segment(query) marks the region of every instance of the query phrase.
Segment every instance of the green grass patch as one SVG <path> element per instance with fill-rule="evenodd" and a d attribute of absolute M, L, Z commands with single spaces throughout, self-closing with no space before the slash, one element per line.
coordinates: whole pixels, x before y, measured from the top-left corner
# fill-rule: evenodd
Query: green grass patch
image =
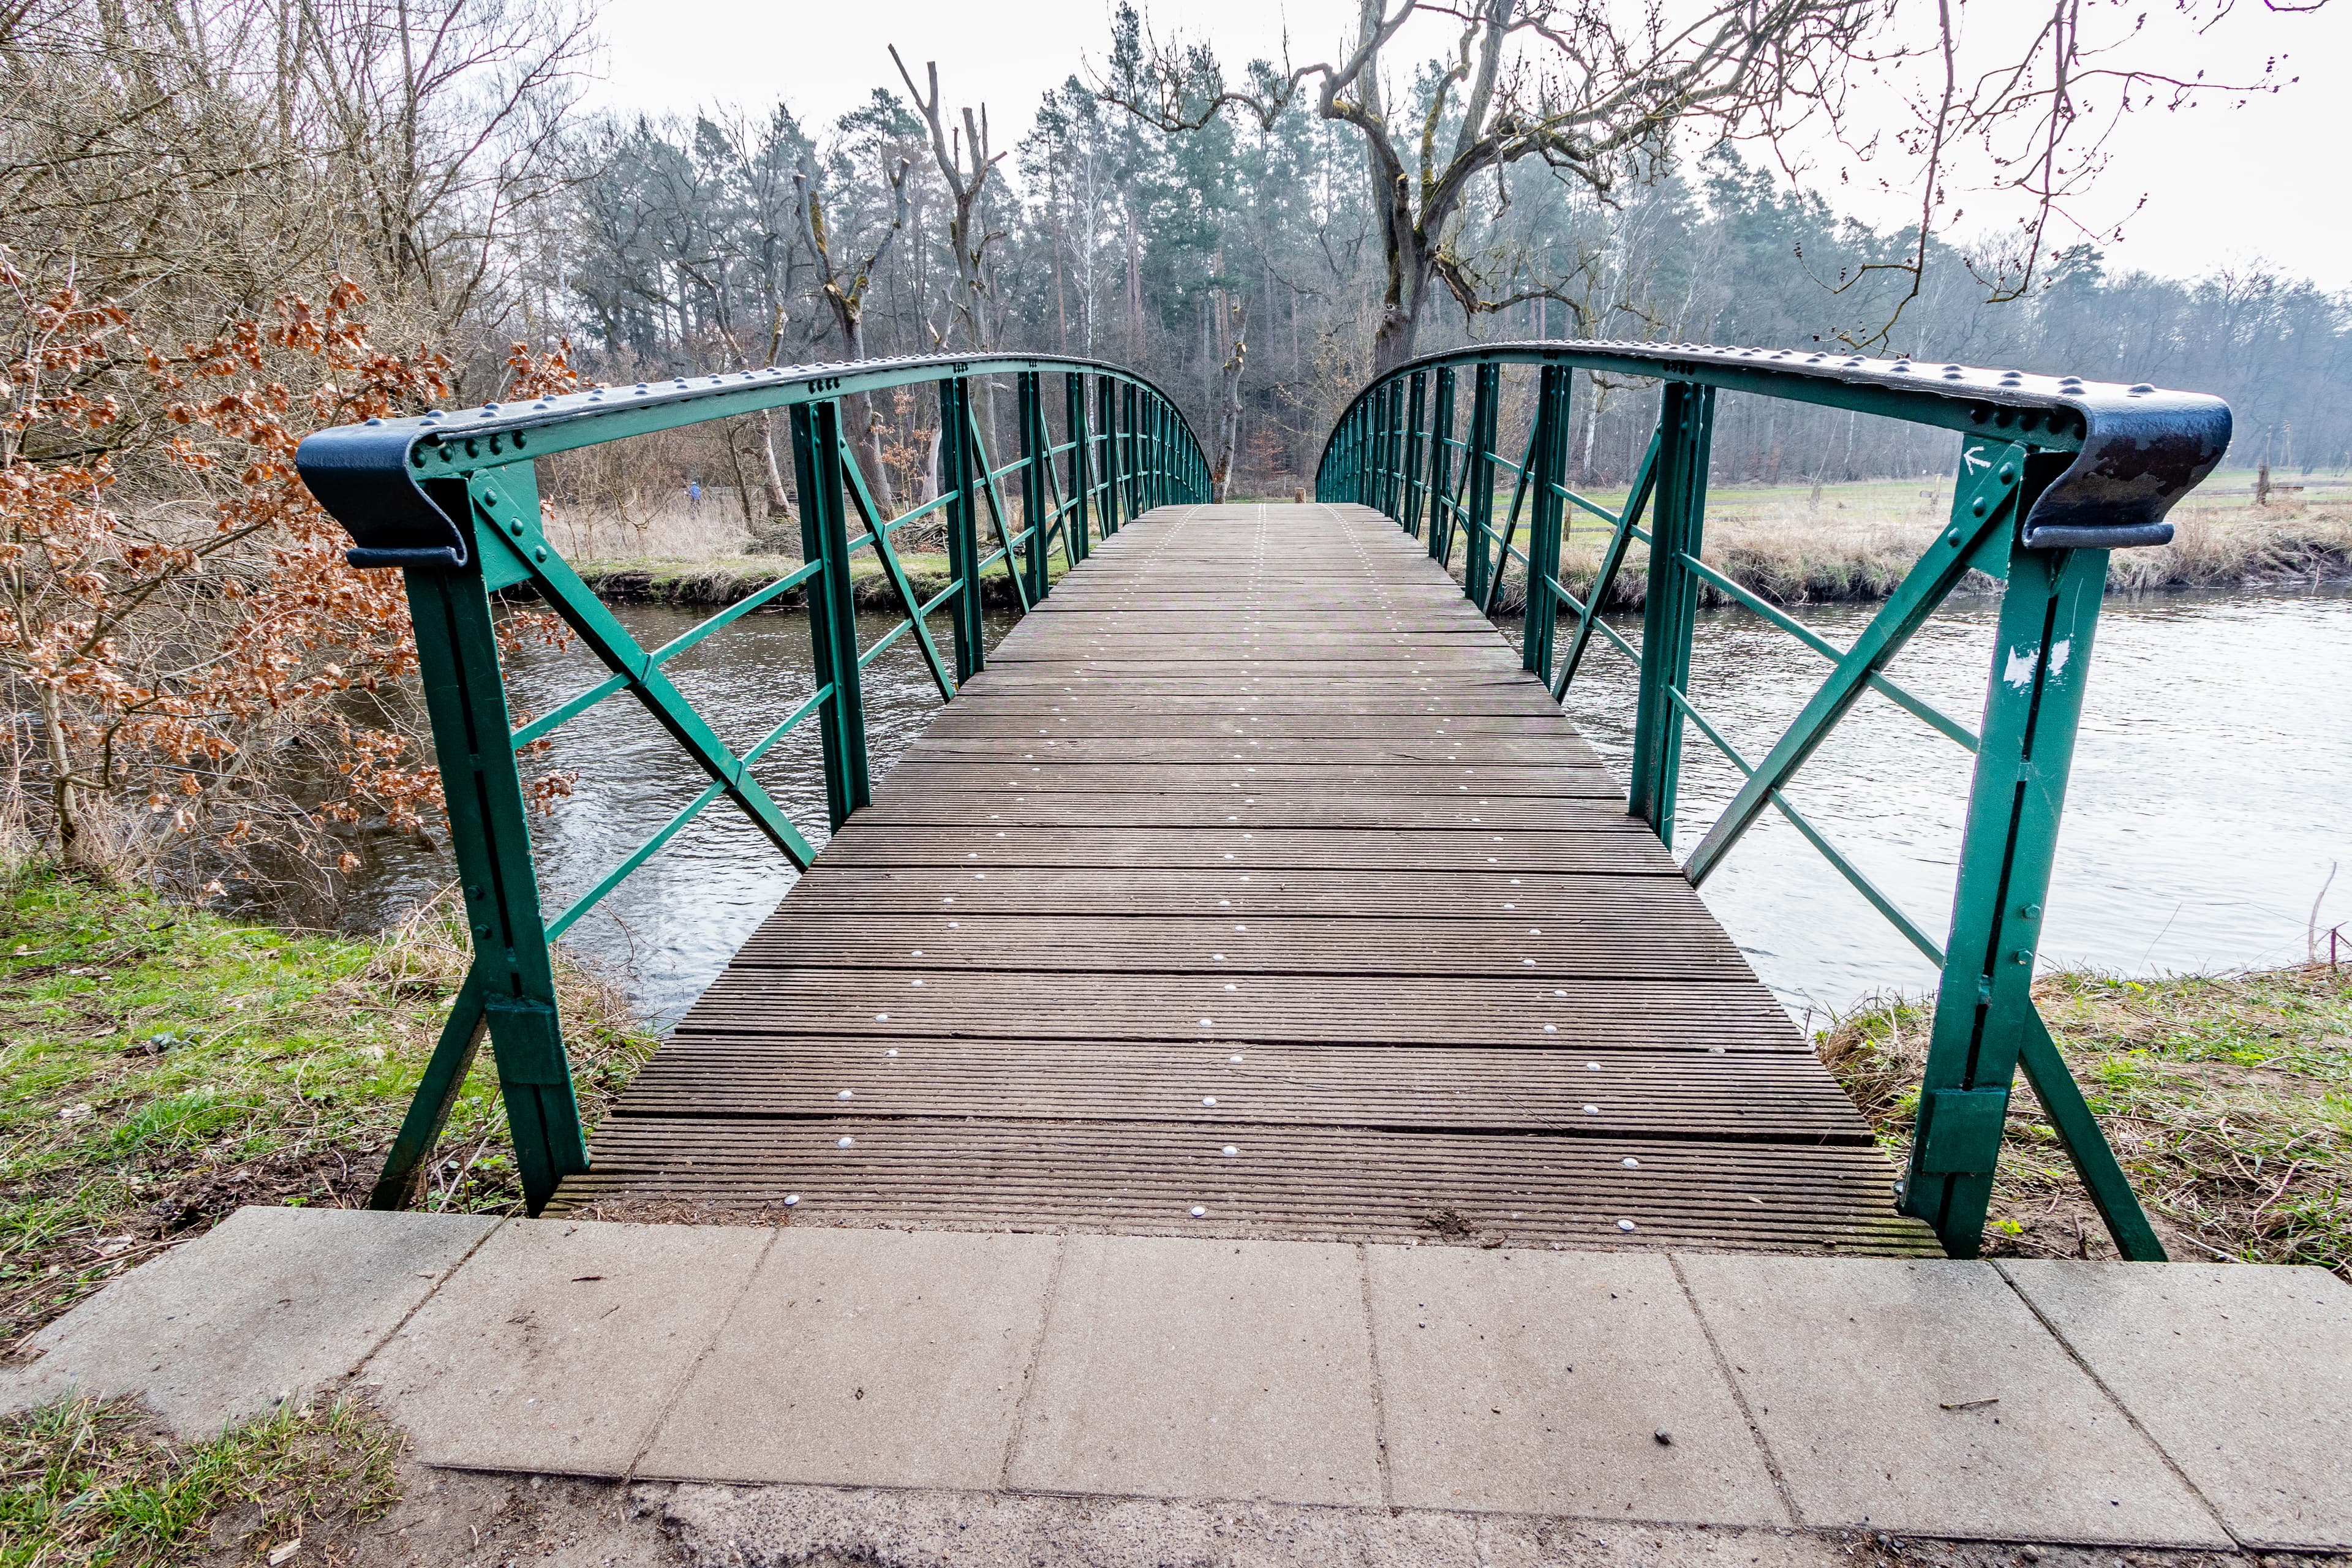
<path fill-rule="evenodd" d="M 258 1562 L 334 1561 L 320 1540 L 382 1516 L 399 1498 L 396 1434 L 355 1400 L 288 1406 L 230 1428 L 208 1442 L 182 1446 L 156 1434 L 135 1404 L 79 1397 L 0 1420 L 0 1568 L 119 1568 L 189 1562 L 224 1546 Z"/>
<path fill-rule="evenodd" d="M 243 1204 L 363 1204 L 466 968 L 463 933 L 428 911 L 395 931 L 370 939 L 252 926 L 133 890 L 28 871 L 0 883 L 0 1347 L 4 1349 L 128 1267 L 198 1233 Z M 481 1052 L 433 1161 L 425 1205 L 436 1209 L 504 1212 L 520 1208 L 520 1195 L 488 1051 Z M 614 992 L 568 964 L 562 980 L 566 1037 L 584 1116 L 593 1121 L 656 1044 Z"/>
<path fill-rule="evenodd" d="M 2352 969 L 2314 964 L 2273 971 L 2134 980 L 2084 972 L 2056 973 L 2036 984 L 2035 1000 L 2171 1257 L 2316 1265 L 2352 1280 Z M 2021 1088 L 2012 1103 L 1987 1240 L 1989 1253 L 2058 1257 L 2114 1256 L 2104 1231 L 2033 1096 Z M 1898 1163 L 1906 1159 L 1932 1005 L 1896 998 L 1859 1008 L 1817 1037 L 1817 1047 Z"/>

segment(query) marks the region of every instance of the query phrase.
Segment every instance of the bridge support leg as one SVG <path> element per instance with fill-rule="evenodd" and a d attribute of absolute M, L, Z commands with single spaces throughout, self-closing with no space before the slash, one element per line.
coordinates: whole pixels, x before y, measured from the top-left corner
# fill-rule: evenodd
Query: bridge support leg
<path fill-rule="evenodd" d="M 823 562 L 824 571 L 810 584 L 807 598 L 815 681 L 832 690 L 818 713 L 830 825 L 837 832 L 851 814 L 871 803 L 855 605 L 845 510 L 838 403 L 827 401 L 793 407 L 792 421 L 804 560 Z"/>
<path fill-rule="evenodd" d="M 2007 577 L 1964 836 L 1950 934 L 1938 989 L 1911 1156 L 1899 1207 L 1930 1224 L 1955 1258 L 1979 1255 L 2016 1068 L 2023 1063 L 2124 1258 L 2158 1260 L 2166 1256 L 2053 1043 L 2031 997 L 2033 966 L 2107 566 L 2105 551 L 2038 552 L 2017 547 L 2011 530 Z"/>
<path fill-rule="evenodd" d="M 985 658 L 977 527 L 977 482 L 972 458 L 966 384 L 961 378 L 949 378 L 939 383 L 942 492 L 951 497 L 945 509 L 949 574 L 958 589 L 950 601 L 958 687 L 983 668 Z"/>
<path fill-rule="evenodd" d="M 1687 688 L 1699 581 L 1681 558 L 1700 556 L 1715 389 L 1668 382 L 1662 393 L 1662 443 L 1657 463 L 1633 753 L 1630 763 L 1629 814 L 1648 823 L 1663 843 L 1671 847 L 1685 725 L 1675 696 Z"/>
<path fill-rule="evenodd" d="M 511 727 L 478 546 L 472 565 L 459 570 L 410 569 L 405 575 L 426 709 L 440 766 L 458 884 L 475 957 L 369 1203 L 373 1208 L 400 1208 L 414 1201 L 429 1173 L 429 1158 L 488 1026 L 528 1212 L 538 1214 L 563 1177 L 589 1167 L 557 1014 L 551 954 L 542 927 L 523 789 L 509 737 Z"/>

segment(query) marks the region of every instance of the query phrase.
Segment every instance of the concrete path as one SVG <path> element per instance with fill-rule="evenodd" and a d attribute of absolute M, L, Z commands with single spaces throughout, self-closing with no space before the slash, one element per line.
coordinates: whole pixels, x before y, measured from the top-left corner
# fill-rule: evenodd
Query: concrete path
<path fill-rule="evenodd" d="M 247 1208 L 202 1239 L 138 1269 L 37 1337 L 37 1360 L 0 1373 L 0 1405 L 16 1408 L 76 1389 L 139 1393 L 173 1427 L 194 1436 L 287 1395 L 354 1381 L 376 1395 L 428 1465 L 599 1477 L 898 1489 L 971 1496 L 1129 1498 L 1800 1531 L 1860 1528 L 1920 1537 L 2211 1547 L 2352 1547 L 2352 1290 L 2319 1269 L 1819 1258 L 948 1232 L 647 1226 Z"/>

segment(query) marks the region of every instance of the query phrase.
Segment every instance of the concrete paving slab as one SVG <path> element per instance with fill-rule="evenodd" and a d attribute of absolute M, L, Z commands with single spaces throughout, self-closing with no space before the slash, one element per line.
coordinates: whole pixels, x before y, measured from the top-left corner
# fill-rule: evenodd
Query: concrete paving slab
<path fill-rule="evenodd" d="M 1805 1524 L 1971 1538 L 2228 1547 L 2228 1535 L 2149 1443 L 2074 1363 L 1989 1263 L 1979 1262 L 1678 1256 L 1703 1319 L 1723 1350 Z"/>
<path fill-rule="evenodd" d="M 11 1378 L 0 1401 L 18 1409 L 81 1389 L 104 1394 L 137 1393 L 182 1437 L 213 1436 L 228 1422 L 269 1409 L 284 1398 L 331 1385 L 352 1371 L 499 1223 L 481 1216 L 249 1206 L 238 1210 L 209 1233 L 140 1267 L 40 1331 L 31 1343 L 40 1359 Z"/>
<path fill-rule="evenodd" d="M 1379 1247 L 1369 1249 L 1371 1319 L 1381 1375 L 1392 1493 L 1397 1505 L 1696 1523 L 1786 1526 L 1790 1521 L 1759 1447 L 1666 1258 L 1659 1255 Z"/>
<path fill-rule="evenodd" d="M 426 1464 L 606 1476 L 625 1474 L 664 1410 L 749 1284 L 754 1267 L 777 1233 L 771 1229 L 538 1220 L 509 1222 L 494 1234 L 364 1367 L 363 1380 L 378 1388 L 390 1413 L 411 1434 L 416 1457 Z"/>
<path fill-rule="evenodd" d="M 1030 1360 L 1037 1343 L 1059 1239 L 1037 1236 L 808 1228 L 783 1232 L 636 1468 L 638 1476 L 728 1481 L 825 1482 L 908 1488 L 991 1489 L 1000 1483 Z"/>
<path fill-rule="evenodd" d="M 1355 1248 L 1325 1244 L 1076 1236 L 1069 1237 L 1008 1473 L 1013 1487 L 1036 1490 L 1369 1505 L 1383 1501 L 1361 1263 Z"/>
<path fill-rule="evenodd" d="M 2016 1261 L 1999 1267 L 2184 1471 L 2242 1541 L 2264 1547 L 2352 1547 L 2352 1289 L 2320 1268 L 2219 1265 Z"/>

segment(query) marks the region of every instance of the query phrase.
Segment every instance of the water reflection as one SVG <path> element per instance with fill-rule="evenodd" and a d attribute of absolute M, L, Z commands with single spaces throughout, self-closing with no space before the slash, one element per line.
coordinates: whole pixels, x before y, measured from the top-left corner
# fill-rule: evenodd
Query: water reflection
<path fill-rule="evenodd" d="M 646 1009 L 667 1025 L 683 1012 L 797 879 L 790 862 L 723 797 L 565 934 L 565 942 L 611 968 Z M 575 794 L 551 816 L 533 819 L 534 843 L 545 908 L 551 919 L 698 795 L 709 781 L 641 707 L 624 694 L 562 725 L 546 765 L 579 773 Z M 752 615 L 731 625 L 665 666 L 682 692 L 736 751 L 747 749 L 801 704 L 814 689 L 807 619 L 800 614 Z M 901 638 L 863 672 L 871 771 L 878 778 L 924 727 L 940 700 L 911 638 Z M 355 889 L 347 920 L 379 924 L 441 888 L 453 873 L 446 855 L 412 840 L 381 844 Z M 816 721 L 808 720 L 762 759 L 755 775 L 813 845 L 828 837 Z M 606 673 L 578 647 L 561 652 L 534 648 L 508 660 L 510 701 L 517 712 L 544 712 Z M 698 624 L 701 616 L 655 606 L 619 606 L 615 613 L 643 646 L 655 647 Z M 860 646 L 869 647 L 897 623 L 888 616 L 860 616 Z M 992 622 L 992 643 L 1005 627 Z"/>
<path fill-rule="evenodd" d="M 2352 862 L 2344 791 L 2352 775 L 2352 595 L 2333 591 L 2255 595 L 2185 595 L 2108 603 L 2102 619 L 2042 950 L 2043 960 L 2142 973 L 2284 962 L 2302 956 L 2312 904 L 2333 861 Z M 1790 797 L 1924 928 L 1940 936 L 1948 917 L 1970 758 L 1874 694 L 1864 700 L 1793 782 Z M 721 800 L 565 939 L 619 970 L 645 1005 L 666 1021 L 681 1013 L 790 886 L 794 874 L 768 841 Z M 1927 964 L 1775 814 L 1767 813 L 1706 889 L 1707 901 L 1793 1013 L 1843 1008 L 1874 991 L 1929 985 Z M 706 781 L 641 710 L 623 697 L 559 731 L 553 765 L 580 772 L 578 795 L 535 829 L 548 910 L 558 911 L 699 792 Z M 1828 668 L 1815 655 L 1742 611 L 1701 617 L 1691 687 L 1697 703 L 1751 760 L 1763 754 Z M 729 742 L 745 747 L 804 699 L 811 689 L 806 621 L 797 615 L 757 616 L 736 624 L 669 666 L 680 686 Z M 1951 608 L 1930 624 L 1893 669 L 1903 684 L 1974 726 L 1979 713 L 1997 606 L 1987 601 Z M 902 640 L 865 672 L 870 746 L 877 777 L 922 728 L 939 700 L 911 644 Z M 1570 709 L 1621 774 L 1632 715 L 1632 672 L 1613 651 L 1596 648 Z M 357 891 L 361 921 L 392 916 L 446 879 L 446 859 L 415 845 L 384 846 Z M 813 722 L 770 754 L 760 777 L 813 842 L 824 841 L 823 786 Z M 602 675 L 576 650 L 525 655 L 510 669 L 517 707 L 542 711 Z M 1695 843 L 1739 780 L 1694 731 L 1687 741 L 1680 847 Z M 687 630 L 698 616 L 645 605 L 620 612 L 646 647 Z M 1869 619 L 1867 605 L 1806 610 L 1800 617 L 1842 646 Z M 2318 923 L 2352 918 L 2352 863 Z M 877 617 L 860 625 L 867 647 L 891 625 Z"/>
<path fill-rule="evenodd" d="M 2143 973 L 2284 963 L 2303 957 L 2312 907 L 2333 862 L 2352 862 L 2345 786 L 2352 778 L 2352 595 L 2326 590 L 2294 595 L 2181 595 L 2109 601 L 2102 614 L 2044 932 L 2041 962 Z M 1875 693 L 1866 696 L 1787 790 L 1791 802 L 1931 936 L 1947 929 L 1972 758 Z M 1777 813 L 1768 812 L 1705 888 L 1706 900 L 1794 1013 L 1843 1008 L 1877 989 L 1928 987 L 1931 968 Z M 1825 674 L 1827 663 L 1745 611 L 1702 616 L 1694 654 L 1693 700 L 1751 762 L 1762 756 Z M 1889 670 L 1902 684 L 1974 728 L 1979 720 L 1998 605 L 1989 599 L 1947 609 Z M 1624 660 L 1609 651 L 1592 657 L 1569 709 L 1614 767 L 1628 755 L 1633 683 Z M 1738 787 L 1739 774 L 1693 731 L 1688 738 L 1677 850 L 1685 854 Z M 1870 606 L 1830 606 L 1798 617 L 1843 647 L 1869 619 Z M 2352 863 L 2318 924 L 2352 918 Z"/>

